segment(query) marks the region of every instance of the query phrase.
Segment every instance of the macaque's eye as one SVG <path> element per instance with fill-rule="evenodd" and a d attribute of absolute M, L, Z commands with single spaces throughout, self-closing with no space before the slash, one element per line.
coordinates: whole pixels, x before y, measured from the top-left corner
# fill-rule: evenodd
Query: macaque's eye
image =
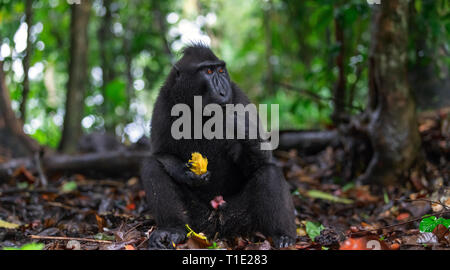
<path fill-rule="evenodd" d="M 224 70 L 221 66 L 219 69 L 219 73 L 223 73 L 224 71 Z"/>
<path fill-rule="evenodd" d="M 212 69 L 208 68 L 206 72 L 208 73 L 206 74 L 212 74 L 213 73 Z"/>

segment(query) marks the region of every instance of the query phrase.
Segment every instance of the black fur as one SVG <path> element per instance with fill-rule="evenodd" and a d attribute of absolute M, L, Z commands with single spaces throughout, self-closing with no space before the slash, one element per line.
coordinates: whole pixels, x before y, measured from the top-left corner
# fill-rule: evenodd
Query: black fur
<path fill-rule="evenodd" d="M 208 90 L 204 84 L 199 83 L 199 71 L 191 68 L 193 65 L 207 61 L 220 61 L 208 47 L 200 45 L 194 45 L 185 49 L 183 57 L 176 63 L 162 88 L 155 104 L 151 125 L 151 145 L 152 157 L 144 162 L 142 170 L 142 180 L 147 196 L 149 207 L 159 229 L 152 233 L 149 241 L 152 248 L 171 248 L 176 243 L 184 241 L 185 223 L 197 232 L 202 232 L 213 238 L 217 232 L 221 238 L 260 232 L 272 239 L 275 247 L 284 247 L 293 243 L 295 239 L 294 207 L 282 171 L 272 162 L 272 152 L 259 150 L 259 140 L 193 140 L 174 140 L 171 135 L 171 124 L 176 118 L 170 116 L 171 109 L 174 104 L 183 103 L 193 106 L 193 95 L 205 95 Z M 208 158 L 208 176 L 198 176 L 192 174 L 186 164 L 193 152 L 198 152 Z M 248 105 L 249 100 L 235 84 L 230 81 L 231 103 Z M 218 210 L 211 207 L 210 201 L 220 194 L 226 202 L 226 206 Z M 202 101 L 204 105 L 212 101 L 207 98 Z M 225 70 L 225 76 L 230 80 Z"/>

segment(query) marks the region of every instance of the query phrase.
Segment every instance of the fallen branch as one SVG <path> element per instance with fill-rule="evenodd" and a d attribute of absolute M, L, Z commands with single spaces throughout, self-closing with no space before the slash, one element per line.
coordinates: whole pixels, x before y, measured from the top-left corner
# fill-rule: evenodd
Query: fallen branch
<path fill-rule="evenodd" d="M 335 144 L 339 142 L 339 135 L 337 130 L 332 130 L 328 131 L 281 131 L 280 134 L 279 150 L 284 150 L 297 149 L 299 152 L 309 154 L 314 154 L 319 152 L 323 150 L 328 146 Z"/>
<path fill-rule="evenodd" d="M 0 181 L 5 180 L 10 178 L 16 170 L 22 167 L 31 172 L 39 175 L 42 182 L 46 182 L 45 175 L 49 175 L 57 173 L 78 173 L 87 175 L 93 177 L 126 177 L 139 176 L 140 166 L 143 160 L 150 156 L 150 151 L 145 151 L 116 150 L 118 151 L 111 151 L 80 154 L 76 155 L 56 154 L 45 155 L 39 159 L 35 157 L 14 159 L 0 164 Z M 296 149 L 302 153 L 313 154 L 322 151 L 328 146 L 339 141 L 338 131 L 334 130 L 329 131 L 281 131 L 279 149 L 284 150 Z"/>
<path fill-rule="evenodd" d="M 104 243 L 108 244 L 113 243 L 113 241 L 107 240 L 101 240 L 86 238 L 67 237 L 49 236 L 30 235 L 28 236 L 33 239 L 50 240 L 59 240 L 68 241 L 72 240 L 88 242 Z"/>
<path fill-rule="evenodd" d="M 94 176 L 108 176 L 112 177 L 131 176 L 138 176 L 141 162 L 150 155 L 150 151 L 112 151 L 108 152 L 90 153 L 75 155 L 53 154 L 42 158 L 40 164 L 43 170 L 46 174 L 61 173 L 81 173 Z M 11 177 L 15 170 L 23 166 L 28 170 L 34 173 L 39 171 L 39 166 L 33 158 L 23 158 L 19 159 L 14 159 L 0 165 L 0 181 Z"/>

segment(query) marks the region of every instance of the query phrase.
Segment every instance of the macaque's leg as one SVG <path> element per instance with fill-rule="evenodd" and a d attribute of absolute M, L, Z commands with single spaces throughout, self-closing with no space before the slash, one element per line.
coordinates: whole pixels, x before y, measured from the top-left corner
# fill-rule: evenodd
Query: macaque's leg
<path fill-rule="evenodd" d="M 294 244 L 296 236 L 296 231 L 294 209 L 293 203 L 288 188 L 288 186 L 280 169 L 276 165 L 268 164 L 256 171 L 252 179 L 246 185 L 244 190 L 237 198 L 229 200 L 224 198 L 227 202 L 226 208 L 229 208 L 230 211 L 240 207 L 251 215 L 253 227 L 252 230 L 258 231 L 262 233 L 266 236 L 272 238 L 274 244 L 276 248 L 285 247 Z"/>
<path fill-rule="evenodd" d="M 180 190 L 173 180 L 165 170 L 161 163 L 153 157 L 151 157 L 144 161 L 141 173 L 142 183 L 146 193 L 147 200 L 151 213 L 155 219 L 158 229 L 150 235 L 149 244 L 151 248 L 173 248 L 173 245 L 184 241 L 186 234 L 184 225 L 188 223 L 187 218 L 184 212 L 184 205 L 180 195 Z"/>

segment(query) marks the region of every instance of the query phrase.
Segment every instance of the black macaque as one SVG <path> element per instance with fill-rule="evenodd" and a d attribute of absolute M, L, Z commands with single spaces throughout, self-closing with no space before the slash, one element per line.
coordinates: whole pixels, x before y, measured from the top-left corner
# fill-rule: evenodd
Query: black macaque
<path fill-rule="evenodd" d="M 264 151 L 259 148 L 259 139 L 174 139 L 171 134 L 171 125 L 178 118 L 171 116 L 171 109 L 176 104 L 183 103 L 193 108 L 194 96 L 202 96 L 202 105 L 213 103 L 223 106 L 227 104 L 249 104 L 248 97 L 230 80 L 224 61 L 219 60 L 209 48 L 203 45 L 193 45 L 186 48 L 182 58 L 175 64 L 162 88 L 155 104 L 151 124 L 151 158 L 144 161 L 141 173 L 142 182 L 145 189 L 150 210 L 156 221 L 157 229 L 150 235 L 149 247 L 158 249 L 173 248 L 175 244 L 185 241 L 186 235 L 185 223 L 197 232 L 203 232 L 209 237 L 219 236 L 225 238 L 250 235 L 258 231 L 268 237 L 276 248 L 286 247 L 294 244 L 296 235 L 294 208 L 285 179 L 280 169 L 274 163 L 271 151 Z M 208 172 L 201 175 L 194 174 L 186 164 L 193 152 L 199 152 L 208 159 Z"/>

